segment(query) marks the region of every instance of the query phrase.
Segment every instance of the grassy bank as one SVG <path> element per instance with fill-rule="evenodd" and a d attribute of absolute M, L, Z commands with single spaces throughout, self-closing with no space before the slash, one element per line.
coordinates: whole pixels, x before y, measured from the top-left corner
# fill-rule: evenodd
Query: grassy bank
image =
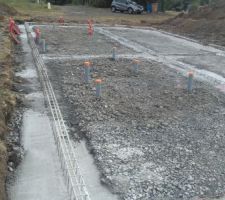
<path fill-rule="evenodd" d="M 0 4 L 3 4 L 9 6 L 11 10 L 13 10 L 11 9 L 18 11 L 14 15 L 16 19 L 27 20 L 38 17 L 53 17 L 60 16 L 60 14 L 61 14 L 57 8 L 57 7 L 54 6 L 53 5 L 51 10 L 47 9 L 47 4 L 43 3 L 38 4 L 33 2 L 29 0 L 0 0 Z"/>

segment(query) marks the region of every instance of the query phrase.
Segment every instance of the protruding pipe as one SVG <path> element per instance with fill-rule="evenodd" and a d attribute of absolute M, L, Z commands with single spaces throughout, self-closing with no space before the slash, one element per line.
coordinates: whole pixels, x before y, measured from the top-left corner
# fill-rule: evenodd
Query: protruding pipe
<path fill-rule="evenodd" d="M 113 47 L 112 52 L 112 58 L 115 62 L 116 58 L 116 47 Z"/>
<path fill-rule="evenodd" d="M 45 39 L 42 39 L 42 52 L 45 53 L 46 53 L 46 44 Z"/>
<path fill-rule="evenodd" d="M 191 70 L 188 74 L 188 92 L 191 93 L 193 88 L 193 78 L 194 74 Z"/>
<path fill-rule="evenodd" d="M 51 10 L 51 3 L 49 1 L 47 4 L 48 9 Z"/>
<path fill-rule="evenodd" d="M 99 98 L 101 97 L 101 88 L 102 80 L 101 79 L 97 79 L 95 80 L 96 86 L 96 97 Z"/>
<path fill-rule="evenodd" d="M 134 74 L 138 74 L 139 70 L 140 61 L 136 59 L 134 60 L 133 61 L 133 70 Z"/>
<path fill-rule="evenodd" d="M 90 81 L 90 71 L 91 63 L 89 61 L 85 61 L 87 62 L 84 62 L 84 79 L 86 83 L 89 83 Z"/>

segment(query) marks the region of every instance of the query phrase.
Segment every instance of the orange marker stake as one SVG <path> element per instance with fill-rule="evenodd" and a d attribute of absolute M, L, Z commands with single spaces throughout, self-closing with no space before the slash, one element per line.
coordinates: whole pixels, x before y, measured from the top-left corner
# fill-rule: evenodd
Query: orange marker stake
<path fill-rule="evenodd" d="M 101 88 L 102 80 L 101 79 L 97 79 L 95 80 L 96 86 L 96 97 L 99 98 L 101 97 Z"/>

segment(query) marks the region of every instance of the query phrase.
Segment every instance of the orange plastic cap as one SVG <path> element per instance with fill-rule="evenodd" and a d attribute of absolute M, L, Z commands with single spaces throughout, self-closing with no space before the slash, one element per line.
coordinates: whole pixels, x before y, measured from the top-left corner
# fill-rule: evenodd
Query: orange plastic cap
<path fill-rule="evenodd" d="M 94 81 L 98 84 L 101 84 L 102 82 L 102 80 L 101 79 L 97 79 Z"/>
<path fill-rule="evenodd" d="M 84 66 L 89 67 L 91 66 L 91 63 L 89 61 L 85 61 L 84 64 Z"/>
<path fill-rule="evenodd" d="M 188 76 L 193 76 L 194 74 L 193 70 L 192 72 L 191 70 L 189 73 L 188 71 Z"/>
<path fill-rule="evenodd" d="M 140 62 L 140 60 L 136 59 L 132 61 L 134 62 L 132 63 L 139 64 Z"/>

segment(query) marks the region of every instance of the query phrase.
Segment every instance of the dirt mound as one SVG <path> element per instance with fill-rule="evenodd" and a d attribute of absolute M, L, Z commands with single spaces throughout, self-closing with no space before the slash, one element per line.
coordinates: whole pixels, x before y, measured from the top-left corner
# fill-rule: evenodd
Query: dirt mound
<path fill-rule="evenodd" d="M 7 123 L 11 114 L 16 103 L 16 97 L 15 93 L 12 92 L 13 81 L 12 62 L 12 58 L 11 51 L 12 45 L 7 33 L 5 31 L 5 27 L 7 26 L 7 22 L 3 20 L 3 21 L 0 27 L 0 49 L 2 50 L 0 53 L 0 200 L 4 200 L 6 199 L 5 190 L 5 183 L 7 172 L 7 162 L 8 158 L 6 142 L 6 137 L 8 133 Z M 0 14 L 3 9 L 3 6 L 2 8 L 0 4 Z M 6 12 L 8 11 L 3 11 Z"/>
<path fill-rule="evenodd" d="M 199 7 L 198 10 L 190 12 L 189 14 L 182 14 L 175 18 L 164 23 L 160 28 L 163 28 L 170 31 L 186 35 L 197 39 L 202 41 L 204 43 L 213 43 L 218 45 L 225 46 L 225 25 L 224 27 L 225 21 L 225 2 L 223 1 L 218 1 L 218 2 L 212 5 Z"/>
<path fill-rule="evenodd" d="M 191 12 L 190 13 L 188 16 L 189 17 L 197 19 L 203 19 L 201 18 L 212 20 L 216 20 L 225 19 L 225 2 L 223 1 L 218 1 L 217 3 L 213 3 L 215 4 L 208 6 L 210 5 L 200 6 L 198 9 Z"/>

